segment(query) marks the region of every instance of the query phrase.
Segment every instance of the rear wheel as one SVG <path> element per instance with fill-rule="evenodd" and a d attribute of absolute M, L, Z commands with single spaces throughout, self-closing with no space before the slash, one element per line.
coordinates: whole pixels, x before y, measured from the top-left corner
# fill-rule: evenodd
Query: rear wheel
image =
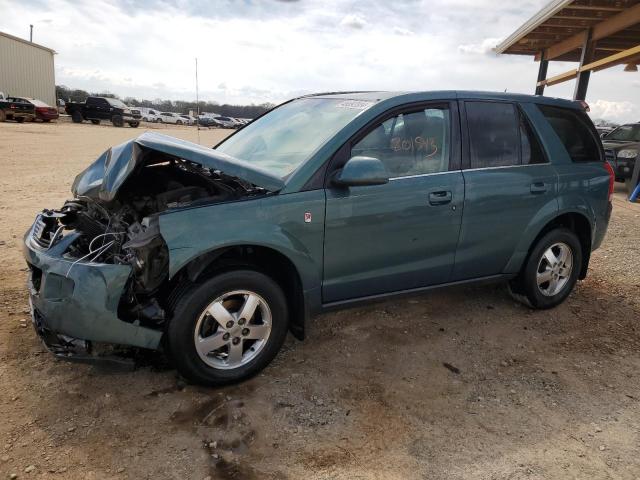
<path fill-rule="evenodd" d="M 100 124 L 100 120 L 98 119 L 91 119 L 91 123 L 95 125 L 99 125 Z"/>
<path fill-rule="evenodd" d="M 130 121 L 129 126 L 133 128 L 137 128 L 139 126 L 140 122 L 131 122 Z"/>
<path fill-rule="evenodd" d="M 155 121 L 158 123 L 163 123 L 163 120 L 160 118 L 159 118 Z"/>
<path fill-rule="evenodd" d="M 74 111 L 71 116 L 74 123 L 82 123 L 83 119 L 82 115 L 80 112 L 76 111 Z"/>
<path fill-rule="evenodd" d="M 183 122 L 181 120 L 177 120 L 176 123 L 178 125 L 182 125 Z"/>
<path fill-rule="evenodd" d="M 288 312 L 284 294 L 278 284 L 264 274 L 249 270 L 239 270 L 221 274 L 204 282 L 185 294 L 177 304 L 167 331 L 168 349 L 180 373 L 189 380 L 206 385 L 220 385 L 240 381 L 258 373 L 275 357 L 285 339 L 288 325 Z"/>
<path fill-rule="evenodd" d="M 121 115 L 114 115 L 112 118 L 112 124 L 116 127 L 123 127 L 124 123 L 123 119 Z"/>
<path fill-rule="evenodd" d="M 42 119 L 43 124 L 44 123 L 47 123 L 51 121 L 51 119 Z"/>
<path fill-rule="evenodd" d="M 25 121 L 25 117 L 16 117 L 15 120 L 19 123 L 23 123 Z"/>
<path fill-rule="evenodd" d="M 524 300 L 529 306 L 539 309 L 545 309 L 557 306 L 567 298 L 576 284 L 582 265 L 582 248 L 579 240 L 574 232 L 565 228 L 557 228 L 547 233 L 541 238 L 533 249 L 519 277 L 510 284 L 511 290 L 519 300 Z"/>

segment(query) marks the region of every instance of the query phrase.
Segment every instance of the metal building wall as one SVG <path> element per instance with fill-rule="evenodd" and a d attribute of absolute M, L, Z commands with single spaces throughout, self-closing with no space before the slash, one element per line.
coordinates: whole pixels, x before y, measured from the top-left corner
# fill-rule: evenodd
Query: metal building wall
<path fill-rule="evenodd" d="M 7 95 L 30 97 L 39 99 L 53 106 L 56 106 L 55 86 L 54 55 L 53 51 L 7 35 L 0 32 L 0 90 Z"/>

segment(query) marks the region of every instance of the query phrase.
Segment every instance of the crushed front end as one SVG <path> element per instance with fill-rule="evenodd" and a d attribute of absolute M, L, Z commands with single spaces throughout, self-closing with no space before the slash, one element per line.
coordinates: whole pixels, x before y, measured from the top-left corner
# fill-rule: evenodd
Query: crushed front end
<path fill-rule="evenodd" d="M 169 252 L 160 232 L 158 216 L 175 210 L 256 197 L 267 193 L 266 189 L 218 171 L 216 162 L 227 163 L 230 168 L 241 168 L 199 146 L 156 135 L 145 134 L 137 139 L 110 149 L 77 177 L 72 190 L 74 197 L 58 209 L 42 211 L 24 237 L 24 254 L 30 270 L 29 289 L 34 327 L 49 349 L 58 356 L 68 358 L 91 358 L 93 344 L 110 344 L 159 349 L 177 286 L 169 278 Z M 258 171 L 255 176 L 260 180 L 266 175 Z"/>

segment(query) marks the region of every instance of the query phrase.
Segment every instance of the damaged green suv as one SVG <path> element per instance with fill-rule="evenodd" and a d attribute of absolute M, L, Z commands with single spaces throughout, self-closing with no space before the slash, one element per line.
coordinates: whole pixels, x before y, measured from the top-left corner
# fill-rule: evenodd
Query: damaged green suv
<path fill-rule="evenodd" d="M 532 96 L 453 91 L 449 92 L 320 94 L 299 98 L 278 106 L 211 149 L 150 132 L 107 151 L 75 179 L 72 199 L 56 210 L 43 210 L 24 237 L 24 253 L 31 272 L 29 284 L 34 326 L 50 350 L 60 357 L 84 360 L 102 358 L 105 343 L 166 350 L 182 375 L 195 382 L 212 385 L 237 381 L 259 372 L 275 357 L 289 331 L 302 340 L 307 319 L 320 312 L 388 296 L 480 280 L 507 281 L 513 294 L 535 308 L 550 308 L 562 302 L 586 273 L 591 251 L 601 244 L 610 218 L 613 173 L 605 162 L 599 138 L 582 105 L 568 101 Z"/>

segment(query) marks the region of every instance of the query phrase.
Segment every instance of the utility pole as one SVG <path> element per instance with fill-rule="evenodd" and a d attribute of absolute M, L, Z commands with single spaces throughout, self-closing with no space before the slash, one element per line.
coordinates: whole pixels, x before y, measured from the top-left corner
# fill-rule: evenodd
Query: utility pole
<path fill-rule="evenodd" d="M 29 40 L 31 44 L 33 41 L 33 24 L 30 24 L 30 40 Z"/>

